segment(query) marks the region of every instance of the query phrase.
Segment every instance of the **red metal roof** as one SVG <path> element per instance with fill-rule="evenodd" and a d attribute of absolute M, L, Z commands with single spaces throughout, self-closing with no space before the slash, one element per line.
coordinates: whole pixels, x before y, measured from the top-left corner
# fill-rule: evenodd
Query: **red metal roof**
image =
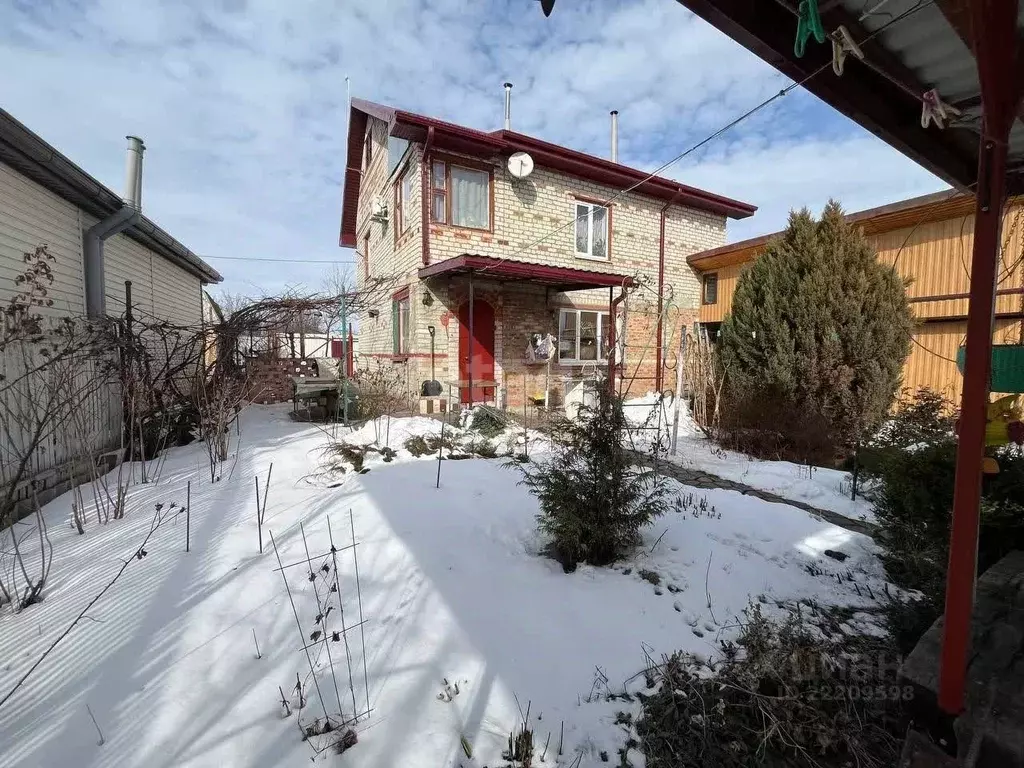
<path fill-rule="evenodd" d="M 502 282 L 526 281 L 550 286 L 563 291 L 605 287 L 631 287 L 633 282 L 630 276 L 586 270 L 468 254 L 463 255 L 420 268 L 417 275 L 422 279 L 437 277 L 470 274 L 486 279 Z"/>
<path fill-rule="evenodd" d="M 756 206 L 721 196 L 662 177 L 649 177 L 646 172 L 511 131 L 486 132 L 354 98 L 351 104 L 342 217 L 341 246 L 356 247 L 356 220 L 362 161 L 363 143 L 368 115 L 387 122 L 390 136 L 420 143 L 426 140 L 428 131 L 434 130 L 433 147 L 487 159 L 520 151 L 531 153 L 537 165 L 620 189 L 637 185 L 635 191 L 640 194 L 737 219 L 749 217 L 756 211 Z"/>

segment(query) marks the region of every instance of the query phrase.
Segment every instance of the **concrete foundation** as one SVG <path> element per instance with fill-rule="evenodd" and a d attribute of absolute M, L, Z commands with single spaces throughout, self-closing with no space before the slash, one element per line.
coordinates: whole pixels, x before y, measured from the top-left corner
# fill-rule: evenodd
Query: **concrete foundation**
<path fill-rule="evenodd" d="M 954 722 L 950 738 L 955 740 L 957 756 L 965 766 L 969 751 L 974 752 L 972 765 L 978 768 L 1024 768 L 1024 552 L 1016 551 L 1006 556 L 982 575 L 977 584 L 969 665 L 966 710 Z M 942 719 L 937 706 L 937 697 L 943 622 L 941 617 L 921 639 L 902 667 L 901 676 L 918 691 L 914 708 L 923 721 L 937 723 Z"/>

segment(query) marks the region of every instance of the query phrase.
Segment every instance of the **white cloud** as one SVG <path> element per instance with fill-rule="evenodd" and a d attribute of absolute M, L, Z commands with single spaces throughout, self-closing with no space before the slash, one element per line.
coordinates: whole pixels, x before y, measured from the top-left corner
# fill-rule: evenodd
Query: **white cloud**
<path fill-rule="evenodd" d="M 621 160 L 646 168 L 656 167 L 789 82 L 781 75 L 671 0 L 632 0 L 611 7 L 601 0 L 562 2 L 547 20 L 534 1 L 467 3 L 463 0 L 307 0 L 299 4 L 266 0 L 77 0 L 66 3 L 0 3 L 0 71 L 19 73 L 0 80 L 0 104 L 112 188 L 121 186 L 124 134 L 146 138 L 146 212 L 199 254 L 269 258 L 351 258 L 337 244 L 347 122 L 345 76 L 351 76 L 353 94 L 488 130 L 501 126 L 503 80 L 514 81 L 513 127 L 545 139 L 605 156 L 608 148 L 608 110 L 620 109 Z M 791 206 L 818 207 L 834 195 L 851 210 L 938 188 L 938 181 L 806 95 L 792 94 L 671 170 L 681 180 L 758 204 L 762 212 L 730 230 L 731 239 L 779 228 Z M 231 290 L 274 289 L 289 281 L 316 285 L 324 270 L 314 265 L 269 265 L 210 260 L 227 276 Z"/>

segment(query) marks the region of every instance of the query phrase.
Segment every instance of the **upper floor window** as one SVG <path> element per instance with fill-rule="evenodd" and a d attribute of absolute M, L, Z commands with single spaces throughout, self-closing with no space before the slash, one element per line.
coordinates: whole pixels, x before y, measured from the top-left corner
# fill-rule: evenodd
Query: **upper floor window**
<path fill-rule="evenodd" d="M 717 303 L 718 283 L 718 277 L 716 273 L 703 275 L 702 292 L 702 303 L 706 305 L 713 305 Z"/>
<path fill-rule="evenodd" d="M 431 173 L 431 214 L 433 221 L 462 227 L 478 229 L 491 229 L 491 171 L 467 167 L 444 161 L 433 161 Z"/>
<path fill-rule="evenodd" d="M 577 257 L 601 260 L 608 260 L 608 226 L 609 212 L 606 206 L 591 203 L 577 202 L 575 206 L 575 249 Z"/>
<path fill-rule="evenodd" d="M 372 130 L 368 128 L 364 140 L 364 169 L 368 169 L 372 163 L 373 151 L 373 145 Z"/>
<path fill-rule="evenodd" d="M 606 360 L 609 338 L 609 314 L 605 312 L 569 309 L 562 309 L 559 318 L 558 356 L 561 363 L 573 363 L 597 362 Z"/>
<path fill-rule="evenodd" d="M 396 191 L 397 200 L 396 209 L 398 219 L 396 229 L 397 233 L 401 234 L 408 230 L 413 221 L 413 184 L 415 177 L 415 169 L 411 167 L 405 171 L 398 184 Z"/>

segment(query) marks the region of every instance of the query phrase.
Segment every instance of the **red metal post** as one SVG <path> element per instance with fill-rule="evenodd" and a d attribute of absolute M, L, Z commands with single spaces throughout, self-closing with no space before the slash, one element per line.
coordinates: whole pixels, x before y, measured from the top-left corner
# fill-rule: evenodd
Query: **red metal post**
<path fill-rule="evenodd" d="M 430 265 L 430 212 L 432 205 L 433 191 L 431 150 L 433 145 L 435 132 L 432 126 L 428 128 L 426 140 L 423 147 L 421 162 L 421 240 L 422 262 L 424 266 Z"/>
<path fill-rule="evenodd" d="M 663 207 L 660 214 L 659 256 L 658 267 L 658 288 L 657 292 L 658 306 L 658 311 L 656 329 L 656 361 L 655 384 L 656 391 L 661 392 L 663 383 L 662 373 L 663 355 L 663 340 L 664 288 L 665 254 L 666 211 L 671 203 Z"/>
<path fill-rule="evenodd" d="M 347 375 L 350 379 L 354 374 L 354 355 L 353 351 L 354 335 L 350 328 L 348 336 L 347 355 Z"/>
<path fill-rule="evenodd" d="M 469 408 L 472 409 L 474 402 L 474 394 L 473 390 L 475 361 L 475 347 L 476 341 L 475 337 L 474 316 L 474 276 L 471 270 L 469 274 L 468 323 L 469 338 L 468 349 L 469 358 L 468 363 L 468 376 Z"/>
<path fill-rule="evenodd" d="M 1006 173 L 1007 143 L 1010 129 L 1020 98 L 1020 73 L 1015 73 L 1017 12 L 1017 0 L 973 0 L 972 7 L 975 51 L 982 94 L 983 124 L 979 155 L 974 237 L 962 399 L 957 455 L 938 703 L 943 710 L 953 716 L 963 710 L 975 586 L 983 452 L 988 399 L 996 288 L 997 264 Z"/>
<path fill-rule="evenodd" d="M 610 288 L 609 319 L 610 326 L 609 331 L 608 370 L 608 380 L 609 394 L 614 396 L 615 392 L 615 369 L 621 362 L 616 359 L 617 334 L 616 333 L 616 306 L 625 299 L 625 290 L 624 288 L 618 297 L 614 297 L 614 288 Z"/>

